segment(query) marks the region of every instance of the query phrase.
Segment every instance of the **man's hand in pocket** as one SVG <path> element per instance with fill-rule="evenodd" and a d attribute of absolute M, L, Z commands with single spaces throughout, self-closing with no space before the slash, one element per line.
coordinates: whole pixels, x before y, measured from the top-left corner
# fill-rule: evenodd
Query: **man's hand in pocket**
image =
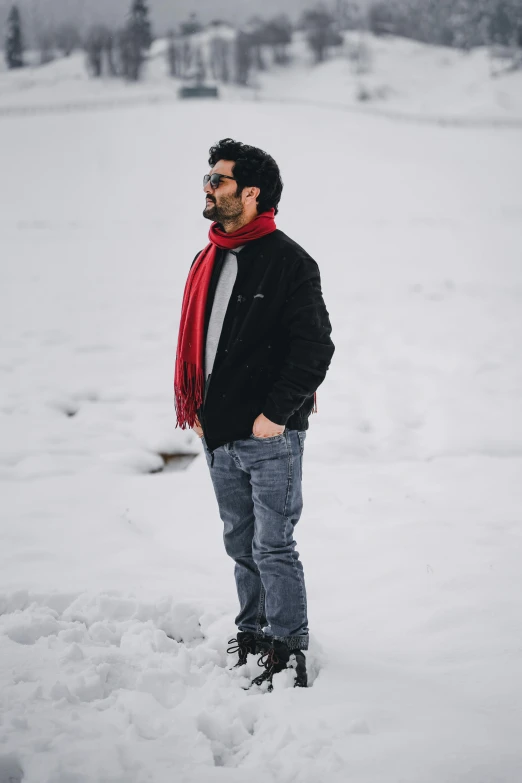
<path fill-rule="evenodd" d="M 203 434 L 203 429 L 202 431 L 201 425 L 197 416 L 196 417 L 195 426 L 192 428 L 194 432 L 198 435 L 199 438 L 202 438 Z"/>
<path fill-rule="evenodd" d="M 285 426 L 274 423 L 262 414 L 260 414 L 255 420 L 253 426 L 253 434 L 257 437 L 272 437 L 280 434 L 285 431 Z"/>

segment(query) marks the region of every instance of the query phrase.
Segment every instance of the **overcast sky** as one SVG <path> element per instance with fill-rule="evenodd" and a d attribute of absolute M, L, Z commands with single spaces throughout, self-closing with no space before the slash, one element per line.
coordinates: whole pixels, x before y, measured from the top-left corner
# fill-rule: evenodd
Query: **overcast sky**
<path fill-rule="evenodd" d="M 244 21 L 254 14 L 269 16 L 284 12 L 295 20 L 305 8 L 313 7 L 316 3 L 314 0 L 244 0 L 149 0 L 152 21 L 157 34 L 161 34 L 170 28 L 176 27 L 181 21 L 187 18 L 190 12 L 196 10 L 202 21 L 206 22 L 216 18 L 222 18 L 232 21 Z M 52 27 L 64 20 L 76 20 L 84 27 L 94 22 L 102 21 L 112 26 L 121 26 L 132 0 L 16 0 L 28 29 L 36 24 L 47 24 Z M 13 0 L 0 0 L 0 23 L 4 22 L 8 9 L 13 5 Z M 337 0 L 331 0 L 326 4 L 334 8 Z M 367 5 L 368 0 L 360 0 L 360 5 Z"/>

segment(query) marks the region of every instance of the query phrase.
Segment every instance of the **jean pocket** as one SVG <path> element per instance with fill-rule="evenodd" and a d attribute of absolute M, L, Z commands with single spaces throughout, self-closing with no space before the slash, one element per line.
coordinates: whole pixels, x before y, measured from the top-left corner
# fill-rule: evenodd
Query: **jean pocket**
<path fill-rule="evenodd" d="M 255 436 L 252 432 L 251 436 L 250 434 L 250 438 L 256 441 L 267 442 L 273 442 L 282 439 L 285 435 L 285 431 L 283 431 L 283 432 L 279 434 L 274 436 L 264 437 Z"/>
<path fill-rule="evenodd" d="M 306 437 L 306 431 L 304 430 L 302 431 L 298 431 L 298 438 L 300 446 L 300 450 L 301 456 L 303 455 L 304 451 L 304 445 Z"/>

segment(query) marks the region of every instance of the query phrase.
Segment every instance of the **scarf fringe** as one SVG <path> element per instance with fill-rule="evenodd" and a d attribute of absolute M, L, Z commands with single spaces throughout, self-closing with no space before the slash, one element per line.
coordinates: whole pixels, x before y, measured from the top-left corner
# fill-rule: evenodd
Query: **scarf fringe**
<path fill-rule="evenodd" d="M 317 395 L 315 391 L 314 393 L 314 405 L 311 412 L 314 413 L 318 413 L 317 402 Z"/>
<path fill-rule="evenodd" d="M 182 429 L 193 428 L 195 424 L 197 412 L 203 401 L 204 385 L 204 375 L 202 371 L 198 369 L 196 365 L 192 363 L 182 362 L 181 367 L 182 370 L 180 379 L 176 378 L 176 382 L 174 388 L 174 402 L 177 420 L 176 429 L 178 426 Z"/>

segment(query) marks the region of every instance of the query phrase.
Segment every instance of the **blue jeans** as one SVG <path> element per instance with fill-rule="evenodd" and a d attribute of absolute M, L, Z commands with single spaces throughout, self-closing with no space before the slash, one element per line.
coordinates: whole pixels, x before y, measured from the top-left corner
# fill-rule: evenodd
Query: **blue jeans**
<path fill-rule="evenodd" d="M 202 441 L 224 529 L 225 552 L 235 561 L 235 576 L 240 608 L 236 623 L 240 631 L 252 632 L 260 640 L 266 635 L 287 643 L 290 648 L 306 650 L 308 646 L 307 602 L 303 569 L 292 533 L 302 511 L 302 463 L 306 431 L 287 430 L 275 437 L 261 438 L 252 435 L 248 438 L 227 443 L 219 447 L 210 455 L 203 436 Z"/>

